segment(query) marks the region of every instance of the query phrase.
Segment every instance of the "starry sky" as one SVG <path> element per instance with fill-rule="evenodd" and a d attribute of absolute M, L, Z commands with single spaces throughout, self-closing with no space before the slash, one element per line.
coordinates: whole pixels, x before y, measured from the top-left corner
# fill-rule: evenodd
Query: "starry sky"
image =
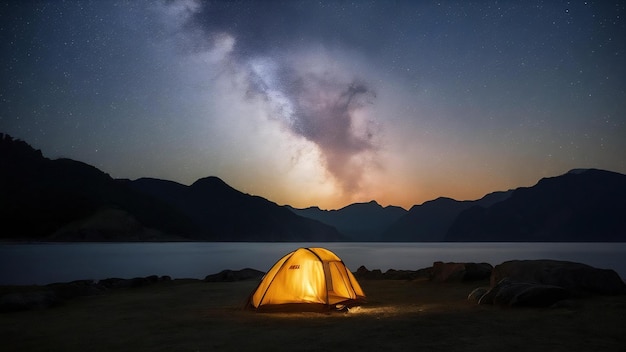
<path fill-rule="evenodd" d="M 66 157 L 86 162 L 117 178 L 156 177 L 189 185 L 200 178 L 215 175 L 239 190 L 298 207 L 318 206 L 324 209 L 336 209 L 355 202 L 375 201 L 407 208 L 444 195 L 458 200 L 477 199 L 490 192 L 534 185 L 540 178 L 560 175 L 574 168 L 599 168 L 626 174 L 626 3 L 617 1 L 214 1 L 175 0 L 167 1 L 18 1 L 0 2 L 0 131 L 26 141 L 50 158 Z"/>

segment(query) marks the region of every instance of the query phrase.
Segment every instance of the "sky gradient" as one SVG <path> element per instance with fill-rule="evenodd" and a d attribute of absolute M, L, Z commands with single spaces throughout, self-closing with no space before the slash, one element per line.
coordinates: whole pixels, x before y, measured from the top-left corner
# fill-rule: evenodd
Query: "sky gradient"
<path fill-rule="evenodd" d="M 490 192 L 533 185 L 542 177 L 556 176 L 575 168 L 599 168 L 626 174 L 626 4 L 619 1 L 422 2 L 416 1 L 74 1 L 0 2 L 0 131 L 26 141 L 51 158 L 67 157 L 89 163 L 116 178 L 154 177 L 189 184 L 200 178 L 215 175 L 241 191 L 297 207 L 318 206 L 328 210 L 371 200 L 407 208 L 444 195 L 458 200 L 477 199 Z"/>

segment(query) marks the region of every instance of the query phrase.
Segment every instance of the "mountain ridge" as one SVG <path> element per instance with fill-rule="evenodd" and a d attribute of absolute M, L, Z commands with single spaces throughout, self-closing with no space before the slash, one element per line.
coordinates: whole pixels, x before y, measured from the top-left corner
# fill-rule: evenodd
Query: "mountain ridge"
<path fill-rule="evenodd" d="M 407 212 L 403 208 L 396 206 L 389 205 L 385 207 L 381 206 L 377 201 L 372 200 L 368 202 L 351 204 L 336 210 L 322 210 L 318 207 L 311 207 L 300 209 L 289 206 L 285 206 L 296 214 L 314 219 L 328 224 L 334 227 L 354 241 L 375 241 L 379 239 L 379 233 Z"/>
<path fill-rule="evenodd" d="M 80 241 L 177 240 L 222 241 L 421 241 L 626 241 L 626 176 L 612 171 L 593 169 L 573 169 L 562 175 L 542 178 L 533 186 L 489 193 L 478 200 L 462 201 L 441 197 L 413 206 L 408 210 L 392 205 L 383 207 L 376 200 L 351 204 L 336 210 L 322 210 L 317 206 L 299 209 L 286 205 L 282 207 L 267 199 L 243 193 L 216 176 L 202 177 L 189 186 L 172 181 L 146 177 L 134 180 L 117 179 L 89 164 L 65 158 L 50 160 L 25 142 L 0 133 L 0 213 L 5 227 L 14 231 L 4 231 L 0 239 L 37 240 Z"/>
<path fill-rule="evenodd" d="M 114 179 L 97 168 L 82 162 L 64 158 L 52 160 L 44 157 L 42 153 L 21 140 L 15 140 L 10 135 L 0 134 L 0 213 L 4 227 L 10 230 L 0 233 L 0 239 L 38 241 L 138 241 L 146 240 L 271 241 L 336 241 L 345 239 L 336 229 L 313 220 L 300 217 L 266 199 L 245 194 L 229 186 L 217 177 L 211 176 L 198 180 L 189 187 L 172 181 L 146 178 L 134 181 L 123 179 Z M 197 199 L 203 195 L 212 199 L 215 205 Z M 144 190 L 137 184 L 149 184 Z"/>
<path fill-rule="evenodd" d="M 471 208 L 460 214 L 445 237 L 445 241 L 465 241 L 471 238 L 474 241 L 520 241 L 541 242 L 552 241 L 556 242 L 567 241 L 585 242 L 590 241 L 626 241 L 626 175 L 606 170 L 593 169 L 577 170 L 558 176 L 542 178 L 534 186 L 516 188 L 508 199 L 488 208 Z"/>
<path fill-rule="evenodd" d="M 383 241 L 400 242 L 410 241 L 429 242 L 435 242 L 444 241 L 448 229 L 453 220 L 464 210 L 476 205 L 488 206 L 496 203 L 508 197 L 512 191 L 500 191 L 490 193 L 479 199 L 470 201 L 471 200 L 460 201 L 446 197 L 440 197 L 436 199 L 424 202 L 420 205 L 414 205 L 408 212 L 385 231 L 381 236 Z"/>

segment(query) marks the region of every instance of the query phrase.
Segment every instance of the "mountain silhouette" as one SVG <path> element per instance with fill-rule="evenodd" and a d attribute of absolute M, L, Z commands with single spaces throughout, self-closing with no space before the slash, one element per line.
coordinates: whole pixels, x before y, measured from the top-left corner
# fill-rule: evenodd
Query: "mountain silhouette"
<path fill-rule="evenodd" d="M 264 198 L 243 193 L 233 188 L 217 177 L 203 178 L 188 186 L 171 181 L 147 178 L 132 181 L 113 178 L 91 165 L 69 159 L 50 160 L 25 142 L 0 133 L 0 217 L 2 229 L 0 239 L 25 241 L 155 241 L 178 240 L 230 241 L 499 241 L 609 242 L 626 240 L 626 174 L 594 169 L 575 169 L 561 176 L 541 179 L 536 185 L 503 192 L 493 192 L 476 201 L 459 201 L 444 197 L 413 206 L 409 211 L 393 206 L 382 207 L 374 201 L 352 204 L 338 210 L 321 210 L 316 207 L 301 209 L 278 205 Z"/>
<path fill-rule="evenodd" d="M 317 221 L 299 216 L 280 206 L 264 198 L 245 194 L 231 187 L 217 177 L 208 177 L 196 181 L 190 187 L 174 182 L 148 178 L 144 178 L 129 182 L 132 188 L 155 197 L 173 206 L 178 210 L 192 219 L 195 225 L 204 231 L 196 238 L 202 240 L 233 241 L 334 241 L 347 240 L 335 228 Z"/>
<path fill-rule="evenodd" d="M 484 206 L 489 206 L 505 199 L 511 195 L 511 191 L 505 192 L 495 192 L 487 195 L 479 200 L 471 201 L 458 201 L 450 198 L 442 197 L 414 206 L 403 216 L 390 226 L 383 234 L 381 238 L 382 241 L 401 242 L 435 242 L 444 241 L 447 232 L 451 225 L 459 214 L 463 211 L 477 205 Z"/>
<path fill-rule="evenodd" d="M 379 241 L 381 238 L 381 233 L 407 212 L 402 207 L 392 206 L 383 207 L 375 201 L 371 201 L 366 203 L 355 203 L 337 210 L 322 210 L 318 207 L 312 207 L 299 209 L 287 206 L 290 210 L 299 215 L 318 220 L 322 222 L 333 226 L 353 241 Z"/>
<path fill-rule="evenodd" d="M 99 212 L 114 209 L 129 214 L 142 226 L 136 229 L 141 232 L 148 229 L 159 229 L 151 232 L 153 237 L 159 233 L 168 234 L 185 235 L 194 232 L 190 220 L 170 206 L 153 198 L 126 187 L 122 181 L 115 180 L 105 173 L 90 165 L 69 159 L 50 160 L 26 143 L 4 134 L 0 134 L 0 212 L 4 229 L 0 238 L 38 240 L 50 239 L 51 235 L 56 233 L 58 237 L 70 240 L 109 240 L 90 231 L 86 233 L 77 232 L 70 236 L 58 233 L 65 226 L 77 221 L 88 218 Z M 119 234 L 112 234 L 108 232 L 116 239 L 121 239 Z M 137 237 L 138 233 L 132 233 L 130 237 Z M 80 228 L 73 225 L 74 230 Z"/>
<path fill-rule="evenodd" d="M 300 217 L 285 209 L 265 199 L 244 194 L 232 188 L 215 176 L 199 180 L 191 186 L 184 186 L 171 181 L 144 179 L 134 181 L 113 179 L 107 174 L 88 164 L 68 159 L 49 160 L 27 143 L 0 133 L 0 211 L 3 227 L 0 238 L 15 240 L 104 241 L 180 240 L 261 241 L 329 241 L 345 239 L 334 228 L 310 219 Z"/>
<path fill-rule="evenodd" d="M 541 179 L 535 186 L 516 189 L 507 199 L 488 207 L 475 206 L 464 211 L 454 221 L 445 237 L 445 241 L 523 241 L 536 242 L 549 241 L 553 242 L 570 241 L 582 242 L 587 241 L 609 242 L 626 240 L 626 175 L 608 171 L 593 169 L 585 170 L 577 169 L 560 176 Z"/>

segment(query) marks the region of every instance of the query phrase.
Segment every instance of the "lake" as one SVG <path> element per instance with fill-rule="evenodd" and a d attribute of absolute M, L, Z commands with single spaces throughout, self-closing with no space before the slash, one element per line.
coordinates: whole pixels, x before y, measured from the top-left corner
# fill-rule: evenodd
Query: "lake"
<path fill-rule="evenodd" d="M 576 261 L 600 268 L 614 269 L 622 278 L 626 278 L 626 243 L 333 243 L 252 243 L 177 242 L 173 243 L 48 243 L 26 244 L 0 244 L 0 285 L 15 285 L 44 284 L 85 279 L 101 279 L 113 277 L 128 278 L 156 275 L 168 275 L 174 278 L 201 278 L 225 269 L 239 270 L 247 267 L 266 271 L 285 254 L 299 247 L 324 247 L 336 253 L 353 272 L 362 264 L 371 270 L 380 268 L 383 272 L 391 268 L 413 270 L 431 266 L 434 261 L 455 262 L 486 262 L 495 265 L 507 260 L 520 259 L 550 259 Z"/>

